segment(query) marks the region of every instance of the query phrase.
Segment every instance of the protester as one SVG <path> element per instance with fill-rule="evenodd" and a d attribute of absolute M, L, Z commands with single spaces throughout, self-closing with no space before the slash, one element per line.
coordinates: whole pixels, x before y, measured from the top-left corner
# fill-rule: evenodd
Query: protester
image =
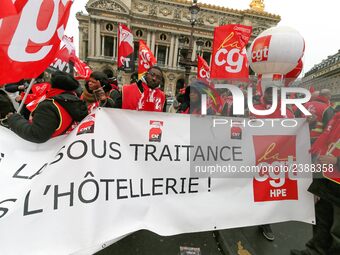
<path fill-rule="evenodd" d="M 306 245 L 306 250 L 301 251 L 295 250 L 291 250 L 291 255 L 312 255 L 316 254 L 325 255 L 340 255 L 340 112 L 338 107 L 338 111 L 334 116 L 323 133 L 318 138 L 314 143 L 311 150 L 316 159 L 316 163 L 328 165 L 328 172 L 324 173 L 323 178 L 314 178 L 309 190 L 312 193 L 320 198 L 315 205 L 316 219 L 316 224 L 313 230 L 313 237 Z"/>
<path fill-rule="evenodd" d="M 5 118 L 6 117 L 8 113 L 16 111 L 11 100 L 5 91 L 1 90 L 0 91 L 0 118 L 1 120 Z"/>
<path fill-rule="evenodd" d="M 328 89 L 324 89 L 319 92 L 319 93 L 320 94 L 316 93 L 312 97 L 316 99 L 310 101 L 305 104 L 306 109 L 312 114 L 312 116 L 309 120 L 310 132 L 311 142 L 313 143 L 321 134 L 324 130 L 328 123 L 332 118 L 334 114 L 334 111 L 330 104 L 331 94 L 329 90 Z M 298 114 L 302 117 L 304 116 L 300 114 Z"/>
<path fill-rule="evenodd" d="M 115 102 L 110 96 L 110 92 L 112 91 L 112 87 L 108 78 L 106 74 L 102 72 L 96 71 L 91 73 L 89 80 L 85 83 L 85 88 L 81 97 L 87 104 L 89 113 L 91 112 L 98 107 L 106 107 L 111 108 L 115 107 Z"/>
<path fill-rule="evenodd" d="M 117 101 L 121 99 L 120 94 L 119 88 L 118 85 L 117 77 L 114 77 L 113 72 L 111 70 L 107 70 L 107 69 L 102 72 L 105 73 L 107 75 L 109 83 L 110 83 L 111 89 L 109 93 L 110 98 L 116 103 Z M 117 104 L 121 104 L 121 102 L 117 103 Z"/>
<path fill-rule="evenodd" d="M 186 88 L 181 101 L 182 101 L 179 107 L 178 108 L 177 113 L 190 114 L 201 114 L 201 100 L 202 94 L 207 94 L 208 85 L 204 82 L 200 80 L 196 80 L 189 84 Z M 207 114 L 212 116 L 215 112 L 212 108 L 210 104 L 207 108 Z"/>
<path fill-rule="evenodd" d="M 118 99 L 115 107 L 125 109 L 135 110 L 142 111 L 154 111 L 159 112 L 166 111 L 166 98 L 164 92 L 160 89 L 160 85 L 162 81 L 163 77 L 163 73 L 161 69 L 157 66 L 152 66 L 147 72 L 141 79 L 135 83 L 129 85 L 125 85 L 122 87 L 121 100 L 121 105 L 119 105 Z"/>
<path fill-rule="evenodd" d="M 78 81 L 68 74 L 58 71 L 52 75 L 51 82 L 52 87 L 48 92 L 45 99 L 38 104 L 32 112 L 31 119 L 27 120 L 17 113 L 9 113 L 7 116 L 9 128 L 22 138 L 31 142 L 40 143 L 46 142 L 50 138 L 64 134 L 70 131 L 74 123 L 80 121 L 87 116 L 87 111 L 85 103 L 78 98 L 73 92 L 79 85 Z"/>

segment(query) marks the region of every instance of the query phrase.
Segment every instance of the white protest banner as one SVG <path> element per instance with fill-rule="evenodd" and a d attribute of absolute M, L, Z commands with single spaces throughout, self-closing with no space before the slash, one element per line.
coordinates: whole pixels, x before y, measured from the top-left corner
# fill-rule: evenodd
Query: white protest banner
<path fill-rule="evenodd" d="M 6 128 L 0 127 L 0 228 L 1 254 L 89 254 L 128 234 L 141 229 L 147 229 L 161 235 L 169 235 L 255 225 L 293 220 L 314 223 L 314 209 L 313 196 L 306 191 L 312 179 L 267 172 L 244 175 L 237 178 L 226 172 L 215 175 L 221 168 L 217 163 L 222 162 L 227 167 L 237 166 L 238 171 L 247 166 L 266 165 L 285 165 L 292 163 L 309 164 L 311 159 L 308 153 L 308 125 L 301 120 L 296 120 L 296 127 L 268 127 L 281 122 L 264 122 L 262 128 L 255 128 L 261 121 L 242 119 L 231 127 L 226 124 L 232 119 L 173 114 L 144 112 L 110 109 L 98 109 L 93 115 L 89 116 L 69 135 L 55 138 L 43 144 L 34 144 L 23 140 Z M 213 144 L 214 137 L 222 143 Z M 208 170 L 211 178 L 205 178 Z M 204 164 L 211 164 L 205 168 Z"/>

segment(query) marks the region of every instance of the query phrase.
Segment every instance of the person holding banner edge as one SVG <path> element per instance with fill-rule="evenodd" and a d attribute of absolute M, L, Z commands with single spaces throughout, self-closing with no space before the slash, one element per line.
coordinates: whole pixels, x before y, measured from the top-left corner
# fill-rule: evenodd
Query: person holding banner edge
<path fill-rule="evenodd" d="M 51 83 L 52 87 L 43 99 L 32 112 L 30 120 L 26 120 L 24 117 L 17 113 L 10 112 L 12 113 L 7 114 L 8 126 L 12 131 L 25 140 L 36 143 L 43 143 L 50 139 L 50 138 L 64 134 L 71 130 L 75 122 L 79 122 L 87 116 L 87 110 L 85 102 L 81 100 L 73 93 L 78 88 L 79 84 L 71 75 L 58 71 L 51 76 Z"/>

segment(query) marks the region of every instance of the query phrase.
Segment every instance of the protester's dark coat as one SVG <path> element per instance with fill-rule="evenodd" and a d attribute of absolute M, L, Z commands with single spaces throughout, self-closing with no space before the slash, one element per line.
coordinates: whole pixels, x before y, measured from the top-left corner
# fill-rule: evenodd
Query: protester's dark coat
<path fill-rule="evenodd" d="M 60 124 L 60 115 L 57 107 L 53 103 L 52 98 L 63 107 L 71 116 L 73 120 L 77 121 L 81 121 L 87 114 L 87 109 L 85 104 L 74 95 L 66 93 L 63 93 L 49 99 L 47 99 L 40 103 L 36 109 L 33 113 L 32 123 L 29 122 L 20 115 L 18 114 L 14 114 L 8 118 L 8 122 L 9 128 L 22 138 L 29 141 L 37 143 L 41 143 L 45 142 L 50 139 L 53 134 Z"/>

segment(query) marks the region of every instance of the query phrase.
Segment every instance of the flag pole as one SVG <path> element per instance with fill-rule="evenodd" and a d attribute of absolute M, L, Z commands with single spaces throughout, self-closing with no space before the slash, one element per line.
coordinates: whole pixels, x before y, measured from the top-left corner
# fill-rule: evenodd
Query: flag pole
<path fill-rule="evenodd" d="M 23 107 L 29 93 L 35 81 L 35 78 L 33 78 L 30 83 L 27 89 L 26 89 L 24 98 L 23 98 L 17 111 L 17 113 L 21 114 L 20 113 Z"/>

